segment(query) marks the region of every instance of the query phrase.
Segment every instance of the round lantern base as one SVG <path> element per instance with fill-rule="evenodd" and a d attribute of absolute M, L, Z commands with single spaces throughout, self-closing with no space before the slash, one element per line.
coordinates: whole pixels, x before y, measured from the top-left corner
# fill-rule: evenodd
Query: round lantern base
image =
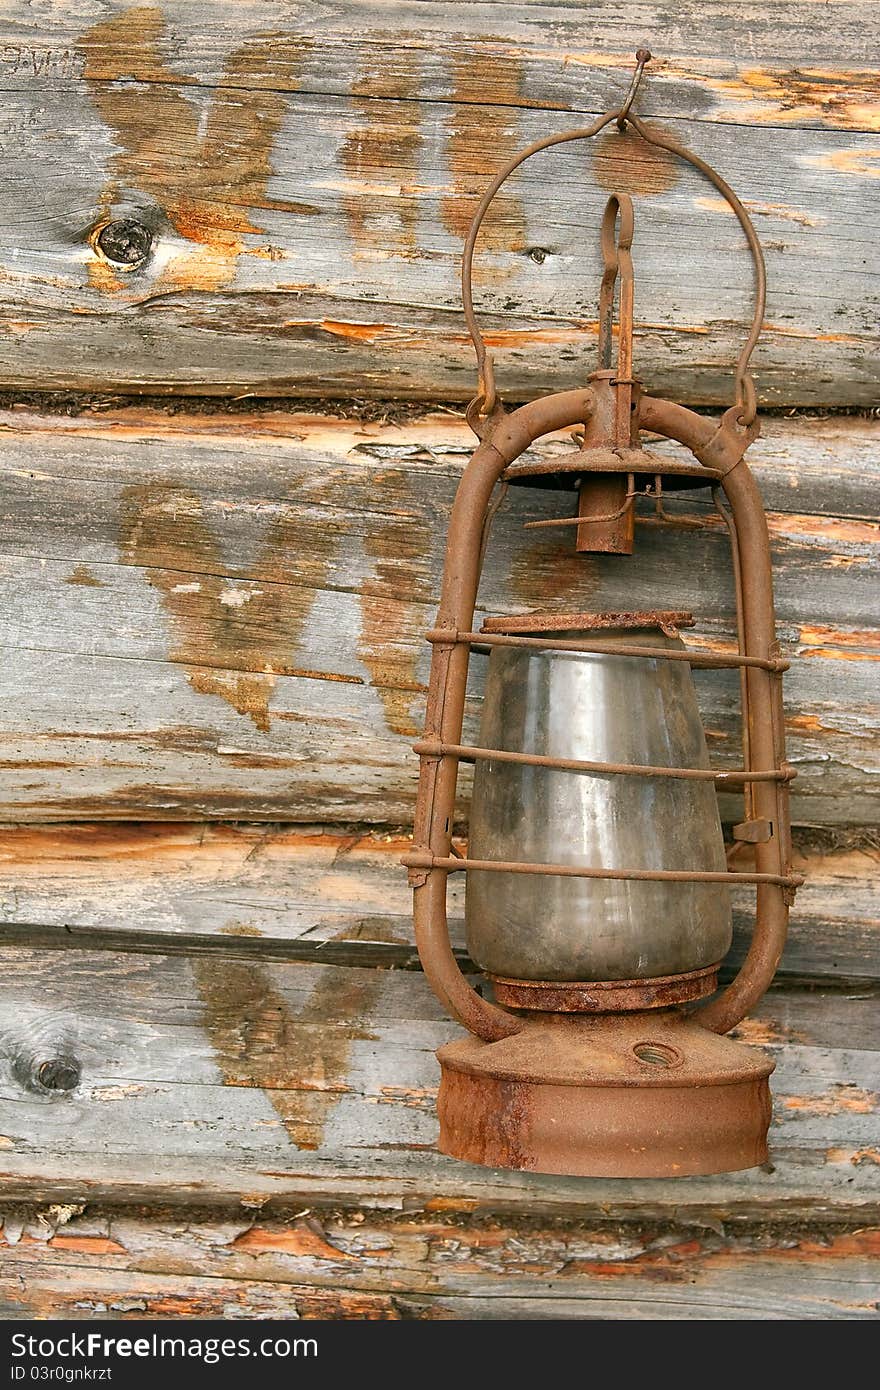
<path fill-rule="evenodd" d="M 669 1177 L 741 1170 L 765 1163 L 771 1107 L 768 1079 L 775 1065 L 764 1053 L 712 1033 L 675 1011 L 615 1016 L 532 1015 L 516 1035 L 489 1044 L 467 1036 L 438 1050 L 442 1076 L 438 1102 L 441 1152 L 463 1160 L 487 1166 L 579 1176 L 626 1177 Z"/>

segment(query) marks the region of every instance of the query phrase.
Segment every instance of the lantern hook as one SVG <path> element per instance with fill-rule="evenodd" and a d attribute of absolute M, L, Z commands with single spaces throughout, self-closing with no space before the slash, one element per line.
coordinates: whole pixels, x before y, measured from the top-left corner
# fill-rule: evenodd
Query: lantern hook
<path fill-rule="evenodd" d="M 618 114 L 616 123 L 619 130 L 624 131 L 628 120 L 630 109 L 637 94 L 644 74 L 645 67 L 652 58 L 651 52 L 646 48 L 639 48 L 636 53 L 636 67 L 625 100 Z"/>

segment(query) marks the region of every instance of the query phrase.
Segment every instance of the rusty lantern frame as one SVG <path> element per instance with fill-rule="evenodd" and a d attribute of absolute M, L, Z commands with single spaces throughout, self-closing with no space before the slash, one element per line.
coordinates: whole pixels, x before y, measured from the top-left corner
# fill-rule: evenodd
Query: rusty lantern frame
<path fill-rule="evenodd" d="M 723 177 L 681 143 L 636 118 L 630 108 L 649 53 L 639 51 L 634 79 L 624 104 L 586 127 L 543 138 L 515 156 L 500 170 L 479 201 L 465 245 L 461 272 L 464 315 L 476 351 L 479 389 L 466 414 L 479 442 L 459 482 L 450 519 L 438 616 L 426 639 L 433 645 L 424 736 L 415 746 L 421 761 L 412 850 L 404 858 L 413 888 L 416 942 L 425 975 L 438 998 L 475 1038 L 490 1044 L 522 1034 L 528 1022 L 476 993 L 456 963 L 447 931 L 448 876 L 469 870 L 592 878 L 756 885 L 756 904 L 751 943 L 741 969 L 721 993 L 697 1006 L 689 1019 L 715 1035 L 727 1033 L 751 1010 L 773 980 L 785 942 L 790 904 L 802 878 L 792 871 L 788 799 L 794 770 L 785 760 L 782 676 L 788 666 L 776 638 L 768 528 L 760 493 L 743 455 L 758 434 L 756 390 L 747 367 L 760 332 L 765 307 L 765 271 L 760 245 L 747 211 Z M 584 389 L 564 390 L 506 412 L 498 400 L 492 359 L 477 325 L 472 298 L 472 262 L 480 226 L 500 186 L 532 155 L 569 142 L 590 139 L 613 123 L 691 165 L 712 183 L 739 219 L 754 266 L 754 306 L 750 328 L 735 366 L 735 402 L 717 422 L 678 404 L 644 394 L 632 368 L 633 296 L 633 207 L 629 196 L 617 192 L 608 199 L 600 233 L 604 267 L 599 300 L 598 367 Z M 663 478 L 669 487 L 708 486 L 729 534 L 737 620 L 737 651 L 728 655 L 588 638 L 579 640 L 474 629 L 474 614 L 489 530 L 505 483 L 551 471 L 591 475 L 602 483 L 592 502 L 582 490 L 579 516 L 536 524 L 577 526 L 578 549 L 590 549 L 590 527 L 631 527 L 636 495 L 649 495 L 661 506 Z M 740 672 L 743 766 L 733 771 L 585 762 L 465 745 L 462 735 L 470 652 L 498 645 L 690 662 L 692 668 L 734 668 Z M 459 764 L 485 759 L 506 760 L 580 774 L 703 779 L 745 792 L 745 818 L 734 829 L 735 848 L 749 842 L 755 854 L 754 872 L 615 869 L 475 859 L 461 856 L 451 842 Z M 584 430 L 582 449 L 548 463 L 517 462 L 538 437 L 575 425 Z M 682 444 L 693 460 L 673 460 L 645 451 L 639 443 L 642 430 Z M 613 312 L 616 285 L 619 299 L 616 366 L 612 366 Z M 587 1008 L 648 1007 L 650 995 L 635 1004 L 581 1005 Z"/>

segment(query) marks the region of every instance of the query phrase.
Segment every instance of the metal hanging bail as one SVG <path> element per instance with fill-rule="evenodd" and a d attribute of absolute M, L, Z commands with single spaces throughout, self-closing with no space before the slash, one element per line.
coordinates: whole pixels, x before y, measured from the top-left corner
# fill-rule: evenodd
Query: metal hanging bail
<path fill-rule="evenodd" d="M 587 127 L 570 130 L 543 138 L 518 153 L 500 170 L 482 195 L 473 217 L 463 250 L 461 277 L 462 306 L 467 329 L 474 346 L 477 361 L 478 393 L 466 409 L 466 418 L 479 439 L 488 437 L 505 412 L 497 391 L 492 356 L 485 343 L 477 322 L 473 304 L 472 279 L 473 260 L 477 237 L 489 207 L 502 185 L 526 160 L 540 152 L 574 141 L 592 139 L 614 122 L 621 132 L 630 129 L 648 145 L 664 150 L 691 165 L 716 188 L 736 216 L 747 241 L 754 268 L 754 293 L 752 319 L 747 338 L 738 355 L 734 369 L 735 403 L 724 416 L 731 428 L 738 426 L 747 431 L 753 427 L 757 411 L 757 398 L 754 382 L 748 371 L 748 364 L 761 330 L 766 299 L 766 280 L 763 256 L 756 232 L 747 211 L 728 183 L 708 163 L 670 136 L 644 124 L 631 110 L 652 53 L 644 47 L 636 52 L 636 68 L 622 106 L 606 113 Z"/>

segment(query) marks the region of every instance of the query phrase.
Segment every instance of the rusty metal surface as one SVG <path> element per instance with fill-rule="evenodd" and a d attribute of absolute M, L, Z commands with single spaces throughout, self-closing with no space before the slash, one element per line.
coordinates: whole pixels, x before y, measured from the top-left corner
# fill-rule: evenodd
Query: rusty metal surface
<path fill-rule="evenodd" d="M 654 647 L 618 643 L 586 642 L 564 639 L 546 639 L 460 631 L 455 627 L 430 629 L 425 639 L 435 645 L 454 645 L 462 643 L 488 648 L 493 645 L 525 645 L 557 650 L 567 650 L 599 653 L 613 650 L 616 654 L 654 659 L 659 656 L 671 661 L 686 661 L 694 667 L 705 669 L 733 669 L 743 666 L 779 673 L 789 669 L 790 663 L 777 656 L 766 658 L 751 655 L 706 653 L 693 650 L 675 651 Z"/>
<path fill-rule="evenodd" d="M 665 489 L 678 487 L 687 489 L 719 482 L 723 475 L 720 469 L 707 467 L 698 462 L 670 458 L 642 448 L 605 448 L 593 445 L 589 452 L 588 466 L 591 473 L 620 473 L 623 468 L 633 474 L 661 476 Z M 583 449 L 555 454 L 551 459 L 530 459 L 510 464 L 502 475 L 506 482 L 514 483 L 551 478 L 554 485 L 563 482 L 565 475 L 571 475 L 574 486 L 587 466 Z"/>
<path fill-rule="evenodd" d="M 485 618 L 481 629 L 483 633 L 522 634 L 569 631 L 589 631 L 606 628 L 647 628 L 658 627 L 662 630 L 695 625 L 695 619 L 691 613 L 681 610 L 656 610 L 644 612 L 567 613 L 531 614 Z"/>
<path fill-rule="evenodd" d="M 489 973 L 496 1002 L 508 1008 L 567 1013 L 592 1013 L 625 1012 L 668 1007 L 707 997 L 716 991 L 719 967 L 718 963 L 711 966 L 674 975 L 629 980 L 561 982 L 557 981 L 512 979 Z"/>
<path fill-rule="evenodd" d="M 715 883 L 732 885 L 749 883 L 775 886 L 793 890 L 803 884 L 803 876 L 794 873 L 701 871 L 693 870 L 617 869 L 560 864 L 472 858 L 458 854 L 443 856 L 415 849 L 401 859 L 406 867 L 417 870 L 441 870 L 450 873 L 472 870 L 490 872 L 643 882 Z"/>
<path fill-rule="evenodd" d="M 524 1021 L 517 1036 L 487 1045 L 469 1037 L 440 1048 L 441 1083 L 438 1101 L 441 1150 L 455 1157 L 488 1166 L 580 1176 L 667 1177 L 745 1169 L 765 1162 L 771 1107 L 767 1079 L 774 1065 L 763 1052 L 716 1036 L 674 1011 L 612 1015 L 537 1014 Z"/>
<path fill-rule="evenodd" d="M 516 763 L 573 772 L 668 778 L 686 780 L 711 781 L 724 789 L 764 781 L 791 781 L 796 770 L 787 767 L 769 772 L 752 772 L 745 770 L 718 770 L 703 768 L 657 766 L 638 763 L 619 763 L 563 758 L 481 746 L 449 744 L 438 741 L 420 740 L 413 745 L 413 750 L 425 758 L 452 757 L 464 762 L 491 761 Z"/>

